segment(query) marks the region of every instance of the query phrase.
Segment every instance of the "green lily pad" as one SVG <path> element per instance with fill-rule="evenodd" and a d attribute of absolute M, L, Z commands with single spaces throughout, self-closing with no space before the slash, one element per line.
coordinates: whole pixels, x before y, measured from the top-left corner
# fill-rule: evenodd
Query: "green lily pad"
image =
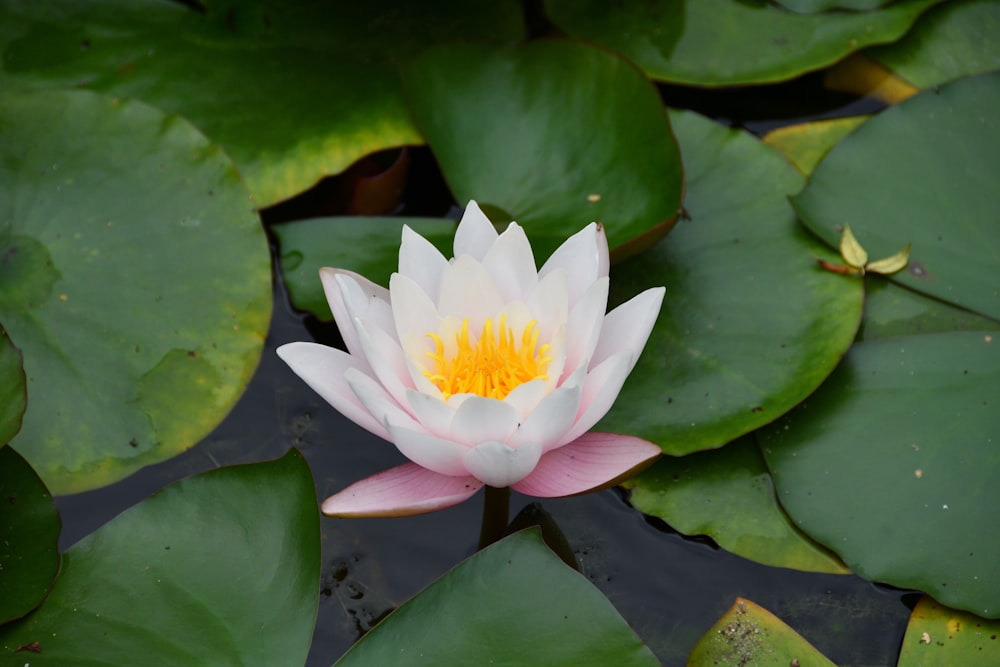
<path fill-rule="evenodd" d="M 742 667 L 753 667 L 799 665 L 814 667 L 834 667 L 836 666 L 797 633 L 770 612 L 748 600 L 738 598 L 733 606 L 698 642 L 688 658 L 687 664 L 696 667 L 715 665 L 738 665 Z"/>
<path fill-rule="evenodd" d="M 57 665 L 116 666 L 134 660 L 174 665 L 303 665 L 308 652 L 318 604 L 320 565 L 319 516 L 310 469 L 296 451 L 277 461 L 219 469 L 177 483 L 130 509 L 68 550 L 55 586 L 41 607 L 27 618 L 0 628 L 0 664 L 11 667 Z M 38 653 L 12 653 L 16 648 L 34 645 Z"/>
<path fill-rule="evenodd" d="M 11 440 L 20 428 L 22 417 L 26 404 L 26 379 L 23 367 L 21 353 L 11 342 L 4 329 L 0 325 L 0 448 Z"/>
<path fill-rule="evenodd" d="M 516 219 L 535 242 L 545 235 L 548 241 L 536 244 L 536 256 L 547 256 L 554 246 L 595 219 L 604 223 L 611 248 L 624 254 L 638 250 L 665 234 L 676 217 L 680 202 L 683 176 L 676 142 L 656 88 L 628 62 L 611 53 L 566 40 L 551 39 L 509 47 L 461 43 L 432 47 L 402 70 L 414 117 L 430 146 L 457 201 L 471 200 L 504 212 L 491 218 L 500 224 Z"/>
<path fill-rule="evenodd" d="M 279 242 L 281 271 L 293 305 L 298 309 L 308 311 L 323 320 L 332 320 L 332 315 L 317 274 L 321 267 L 331 267 L 352 270 L 377 283 L 387 286 L 391 275 L 398 268 L 398 257 L 403 224 L 408 225 L 438 248 L 447 257 L 451 256 L 456 224 L 453 220 L 428 218 L 352 217 L 310 219 L 277 225 L 271 227 Z"/>
<path fill-rule="evenodd" d="M 470 3 L 454 0 L 415 3 L 404 0 L 374 3 L 284 2 L 280 0 L 224 0 L 205 3 L 201 12 L 168 0 L 106 0 L 102 2 L 7 0 L 0 5 L 0 48 L 3 52 L 2 87 L 85 87 L 123 97 L 134 97 L 189 119 L 233 158 L 261 207 L 303 191 L 325 175 L 339 172 L 366 154 L 383 148 L 421 142 L 409 119 L 398 83 L 397 65 L 428 44 L 448 38 L 519 39 L 523 33 L 520 5 L 516 2 Z"/>
<path fill-rule="evenodd" d="M 0 587 L 3 591 L 0 601 L 0 624 L 24 615 L 40 603 L 51 586 L 59 567 L 58 539 L 61 527 L 61 522 L 52 498 L 44 485 L 25 460 L 12 447 L 0 447 Z"/>
<path fill-rule="evenodd" d="M 797 13 L 804 14 L 813 14 L 838 9 L 843 9 L 855 11 L 869 11 L 880 8 L 893 2 L 895 0 L 775 0 L 777 4 Z"/>
<path fill-rule="evenodd" d="M 845 573 L 850 572 L 838 558 L 796 529 L 777 501 L 770 476 L 754 440 L 746 437 L 717 450 L 696 453 L 683 457 L 663 457 L 647 470 L 623 484 L 631 490 L 630 503 L 644 513 L 659 517 L 685 535 L 707 535 L 728 551 L 767 565 L 827 573 Z"/>
<path fill-rule="evenodd" d="M 818 269 L 813 256 L 836 258 L 799 226 L 786 196 L 799 188 L 803 178 L 775 151 L 744 132 L 728 129 L 692 113 L 672 113 L 671 117 L 681 144 L 688 176 L 685 209 L 692 219 L 681 221 L 668 238 L 640 256 L 615 267 L 611 276 L 612 302 L 620 302 L 652 285 L 665 285 L 667 290 L 663 308 L 644 352 L 611 411 L 598 426 L 600 430 L 635 434 L 658 443 L 666 453 L 677 455 L 720 446 L 775 419 L 809 395 L 835 367 L 852 342 L 862 315 L 863 283 Z"/>
<path fill-rule="evenodd" d="M 339 667 L 404 664 L 412 667 L 450 665 L 534 665 L 588 667 L 660 665 L 657 659 L 632 631 L 611 604 L 587 579 L 567 566 L 543 544 L 539 530 L 531 529 L 501 540 L 468 559 L 397 610 L 369 632 L 335 664 Z"/>
<path fill-rule="evenodd" d="M 1000 172 L 1000 118 L 992 111 L 1000 106 L 1000 72 L 960 80 L 933 91 L 923 92 L 873 117 L 832 149 L 815 170 L 806 188 L 791 200 L 807 226 L 828 243 L 836 246 L 843 225 L 848 224 L 871 257 L 886 257 L 912 242 L 909 267 L 891 277 L 905 286 L 995 318 L 1000 317 L 1000 274 L 995 270 L 1000 260 L 1000 225 L 996 225 L 996 212 L 1000 205 L 1000 193 L 993 176 Z"/>
<path fill-rule="evenodd" d="M 918 603 L 911 616 L 902 645 L 897 667 L 951 667 L 958 665 L 965 667 L 994 667 L 1000 663 L 1000 621 L 989 621 L 968 613 L 953 610 L 938 604 L 932 598 L 925 596 Z"/>
<path fill-rule="evenodd" d="M 1000 384 L 1000 331 L 943 333 L 858 343 L 851 349 L 843 363 L 822 387 L 796 410 L 758 434 L 783 506 L 801 529 L 837 553 L 859 576 L 926 591 L 945 604 L 990 618 L 1000 617 L 1000 572 L 996 567 L 996 554 L 1000 552 L 1000 535 L 995 529 L 995 509 L 1000 499 L 996 480 L 1000 472 L 997 388 Z"/>
<path fill-rule="evenodd" d="M 572 36 L 596 43 L 628 56 L 653 78 L 669 82 L 706 86 L 739 85 L 783 81 L 829 65 L 866 46 L 891 42 L 903 36 L 921 13 L 940 0 L 899 0 L 880 10 L 862 13 L 840 12 L 811 16 L 794 14 L 768 3 L 727 0 L 637 0 L 609 3 L 598 0 L 547 0 L 545 5 L 552 20 Z"/>
<path fill-rule="evenodd" d="M 927 12 L 904 38 L 893 44 L 868 50 L 866 54 L 919 88 L 931 88 L 962 77 L 1000 69 L 1000 4 L 993 0 L 951 0 Z"/>
<path fill-rule="evenodd" d="M 1000 328 L 1000 322 L 931 298 L 896 284 L 881 276 L 869 275 L 865 278 L 866 287 L 865 310 L 857 340 L 870 340 L 902 336 L 953 331 L 992 331 Z"/>
<path fill-rule="evenodd" d="M 171 457 L 198 441 L 225 416 L 242 392 L 260 356 L 271 310 L 270 261 L 266 239 L 247 192 L 230 160 L 186 122 L 134 101 L 123 102 L 83 90 L 0 96 L 0 255 L 8 259 L 0 268 L 0 321 L 23 354 L 29 400 L 21 430 L 11 443 L 29 461 L 53 493 L 70 493 L 111 483 L 145 465 Z"/>

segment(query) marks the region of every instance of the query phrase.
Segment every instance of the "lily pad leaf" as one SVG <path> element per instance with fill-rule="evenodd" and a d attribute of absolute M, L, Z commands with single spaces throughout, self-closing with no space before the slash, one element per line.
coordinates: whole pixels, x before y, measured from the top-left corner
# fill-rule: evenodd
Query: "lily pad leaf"
<path fill-rule="evenodd" d="M 259 205 L 264 207 L 303 191 L 325 175 L 339 172 L 366 154 L 384 148 L 421 142 L 408 116 L 399 85 L 397 65 L 436 40 L 456 38 L 517 39 L 524 33 L 520 4 L 512 0 L 472 4 L 458 0 L 437 0 L 417 3 L 401 0 L 373 3 L 285 2 L 281 0 L 231 0 L 205 2 L 200 11 L 181 3 L 162 0 L 108 0 L 97 4 L 57 0 L 44 3 L 17 1 L 0 4 L 0 49 L 4 54 L 0 83 L 8 90 L 14 87 L 84 87 L 122 97 L 133 97 L 189 119 L 236 161 Z"/>
<path fill-rule="evenodd" d="M 187 122 L 135 101 L 124 102 L 82 90 L 5 95 L 0 100 L 0 255 L 8 259 L 0 268 L 0 321 L 23 354 L 29 400 L 20 432 L 12 441 L 54 493 L 69 493 L 108 484 L 148 464 L 169 458 L 197 442 L 225 416 L 242 392 L 260 356 L 271 310 L 269 250 L 249 195 L 230 160 Z"/>
<path fill-rule="evenodd" d="M 269 665 L 304 664 L 308 652 L 318 604 L 320 564 L 319 516 L 311 474 L 302 456 L 293 451 L 278 461 L 219 469 L 179 482 L 130 509 L 67 550 L 55 587 L 40 608 L 24 619 L 0 628 L 3 665 L 121 665 L 125 656 L 141 656 L 158 664 Z M 37 654 L 12 654 L 17 648 L 35 646 Z"/>
<path fill-rule="evenodd" d="M 852 570 L 867 579 L 923 590 L 945 604 L 989 618 L 1000 618 L 1000 574 L 995 566 L 1000 547 L 1000 535 L 994 529 L 1000 459 L 996 388 L 1000 383 L 1000 331 L 942 333 L 857 343 L 827 382 L 796 410 L 757 433 L 781 502 L 798 527 L 837 553 Z"/>
<path fill-rule="evenodd" d="M 799 15 L 767 2 L 742 2 L 730 0 L 632 0 L 610 3 L 599 0 L 548 0 L 544 3 L 552 20 L 573 37 L 590 41 L 623 54 L 639 65 L 651 77 L 668 82 L 705 86 L 729 86 L 783 81 L 832 64 L 866 46 L 891 42 L 904 35 L 920 14 L 940 0 L 898 0 L 875 12 L 834 12 L 818 15 Z"/>
<path fill-rule="evenodd" d="M 778 503 L 770 476 L 753 438 L 745 437 L 720 449 L 692 454 L 682 457 L 662 457 L 650 468 L 623 484 L 631 490 L 630 503 L 644 513 L 661 518 L 677 530 L 687 535 L 707 535 L 728 551 L 764 564 L 815 572 L 844 573 L 850 572 L 838 558 L 795 528 Z"/>
<path fill-rule="evenodd" d="M 26 378 L 23 368 L 21 352 L 11 342 L 4 329 L 0 325 L 0 447 L 6 444 L 18 432 L 26 405 Z"/>
<path fill-rule="evenodd" d="M 857 340 L 870 340 L 911 335 L 955 331 L 992 331 L 1000 327 L 1000 322 L 921 294 L 881 277 L 868 275 L 866 279 L 865 310 Z"/>
<path fill-rule="evenodd" d="M 25 460 L 12 447 L 0 447 L 0 587 L 3 591 L 0 601 L 0 624 L 22 616 L 38 605 L 49 590 L 59 568 L 60 556 L 57 548 L 61 524 L 54 502 L 44 485 Z"/>
<path fill-rule="evenodd" d="M 727 129 L 693 113 L 679 112 L 671 115 L 681 145 L 689 180 L 684 205 L 691 219 L 681 221 L 668 238 L 641 255 L 615 267 L 611 276 L 612 301 L 621 302 L 650 286 L 665 285 L 667 290 L 662 310 L 641 359 L 629 377 L 617 402 L 597 428 L 611 432 L 633 433 L 659 444 L 667 454 L 679 455 L 720 446 L 777 418 L 809 395 L 835 367 L 854 338 L 862 314 L 863 282 L 834 275 L 817 268 L 812 257 L 837 258 L 800 227 L 786 197 L 800 187 L 803 178 L 776 151 L 744 132 Z"/>
<path fill-rule="evenodd" d="M 992 0 L 952 0 L 943 3 L 924 14 L 909 33 L 898 42 L 866 50 L 866 54 L 918 88 L 927 89 L 967 76 L 984 73 L 1000 68 L 1000 4 Z"/>
<path fill-rule="evenodd" d="M 989 621 L 971 614 L 944 607 L 925 595 L 914 609 L 903 640 L 897 667 L 950 667 L 957 664 L 966 667 L 992 667 L 1000 663 L 1000 620 Z"/>
<path fill-rule="evenodd" d="M 591 221 L 602 221 L 618 257 L 641 249 L 666 233 L 676 217 L 680 204 L 683 177 L 677 145 L 657 90 L 631 63 L 611 53 L 566 40 L 548 39 L 505 48 L 469 43 L 441 45 L 428 50 L 402 70 L 414 117 L 428 142 L 457 201 L 476 200 L 485 210 L 492 205 L 507 214 L 492 220 L 502 225 L 517 219 L 532 239 L 537 257 L 546 256 L 556 247 L 535 239 L 565 239 Z"/>
<path fill-rule="evenodd" d="M 791 11 L 802 14 L 813 14 L 838 9 L 858 11 L 868 11 L 881 8 L 895 0 L 774 0 L 780 5 Z"/>
<path fill-rule="evenodd" d="M 474 555 L 388 616 L 349 650 L 335 665 L 345 667 L 398 664 L 402 655 L 409 667 L 452 665 L 541 665 L 575 667 L 618 665 L 625 667 L 653 667 L 660 664 L 607 600 L 586 578 L 564 564 L 542 541 L 539 530 L 530 529 L 504 539 Z"/>
<path fill-rule="evenodd" d="M 913 245 L 908 269 L 893 275 L 893 279 L 908 287 L 995 318 L 1000 316 L 1000 225 L 996 224 L 996 212 L 1000 206 L 1000 192 L 992 175 L 1000 172 L 1000 118 L 990 110 L 1000 107 L 1000 72 L 956 81 L 935 91 L 926 91 L 878 114 L 836 145 L 815 169 L 806 188 L 791 200 L 808 228 L 834 246 L 844 225 L 848 223 L 871 254 L 880 258 L 896 252 L 909 241 Z"/>
<path fill-rule="evenodd" d="M 725 665 L 766 666 L 807 665 L 811 667 L 835 667 L 835 665 L 791 628 L 765 609 L 746 599 L 737 598 L 733 606 L 698 642 L 688 658 L 687 664 L 692 666 Z"/>
<path fill-rule="evenodd" d="M 447 257 L 451 256 L 456 224 L 453 220 L 428 218 L 357 217 L 339 217 L 310 219 L 276 225 L 271 228 L 279 242 L 281 271 L 293 305 L 298 309 L 308 311 L 323 320 L 332 320 L 332 314 L 323 292 L 318 272 L 321 267 L 332 267 L 354 271 L 377 283 L 387 286 L 391 275 L 398 268 L 398 257 L 403 225 L 407 225 L 433 244 Z"/>

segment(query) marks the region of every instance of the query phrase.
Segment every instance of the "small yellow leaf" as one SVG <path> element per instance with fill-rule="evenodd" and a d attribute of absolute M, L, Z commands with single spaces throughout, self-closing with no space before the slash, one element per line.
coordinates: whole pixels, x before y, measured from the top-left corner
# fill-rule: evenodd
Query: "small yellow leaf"
<path fill-rule="evenodd" d="M 867 253 L 857 240 L 850 228 L 849 225 L 845 225 L 841 237 L 839 250 L 842 257 L 848 265 L 859 269 L 863 269 L 868 261 L 868 257 Z"/>
<path fill-rule="evenodd" d="M 899 252 L 891 256 L 869 263 L 865 267 L 867 271 L 887 275 L 900 271 L 908 264 L 911 245 L 907 244 L 905 248 Z"/>

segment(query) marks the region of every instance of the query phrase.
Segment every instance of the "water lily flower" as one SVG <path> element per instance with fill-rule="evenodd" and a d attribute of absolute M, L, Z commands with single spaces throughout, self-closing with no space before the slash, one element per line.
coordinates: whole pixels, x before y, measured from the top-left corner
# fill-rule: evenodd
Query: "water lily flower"
<path fill-rule="evenodd" d="M 288 343 L 277 350 L 280 357 L 322 397 L 352 421 L 393 444 L 411 461 L 358 482 L 324 501 L 322 511 L 331 516 L 402 516 L 437 510 L 462 502 L 483 486 L 506 487 L 537 497 L 559 497 L 610 486 L 652 461 L 662 450 L 637 436 L 587 432 L 608 411 L 644 347 L 662 303 L 664 288 L 649 289 L 607 314 L 609 259 L 606 237 L 600 224 L 592 223 L 560 246 L 538 271 L 525 231 L 514 222 L 500 235 L 474 201 L 468 205 L 454 238 L 454 259 L 447 260 L 431 243 L 407 227 L 403 228 L 398 271 L 392 275 L 388 290 L 351 271 L 323 268 L 319 277 L 348 352 L 309 342 Z"/>

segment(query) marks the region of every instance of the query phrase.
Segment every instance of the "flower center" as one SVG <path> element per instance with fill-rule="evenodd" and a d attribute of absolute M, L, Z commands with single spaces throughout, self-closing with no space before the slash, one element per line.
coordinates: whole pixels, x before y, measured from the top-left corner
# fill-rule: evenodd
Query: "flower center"
<path fill-rule="evenodd" d="M 468 393 L 502 400 L 514 389 L 522 384 L 536 379 L 547 380 L 546 370 L 552 359 L 549 355 L 549 344 L 538 345 L 539 332 L 536 321 L 528 322 L 517 343 L 513 330 L 506 326 L 506 316 L 502 315 L 496 328 L 492 319 L 487 319 L 477 342 L 469 342 L 469 320 L 465 318 L 460 332 L 456 336 L 457 350 L 454 356 L 446 357 L 443 342 L 438 334 L 432 333 L 426 335 L 435 342 L 435 351 L 427 353 L 434 368 L 423 372 L 439 389 L 446 400 L 453 394 Z"/>

